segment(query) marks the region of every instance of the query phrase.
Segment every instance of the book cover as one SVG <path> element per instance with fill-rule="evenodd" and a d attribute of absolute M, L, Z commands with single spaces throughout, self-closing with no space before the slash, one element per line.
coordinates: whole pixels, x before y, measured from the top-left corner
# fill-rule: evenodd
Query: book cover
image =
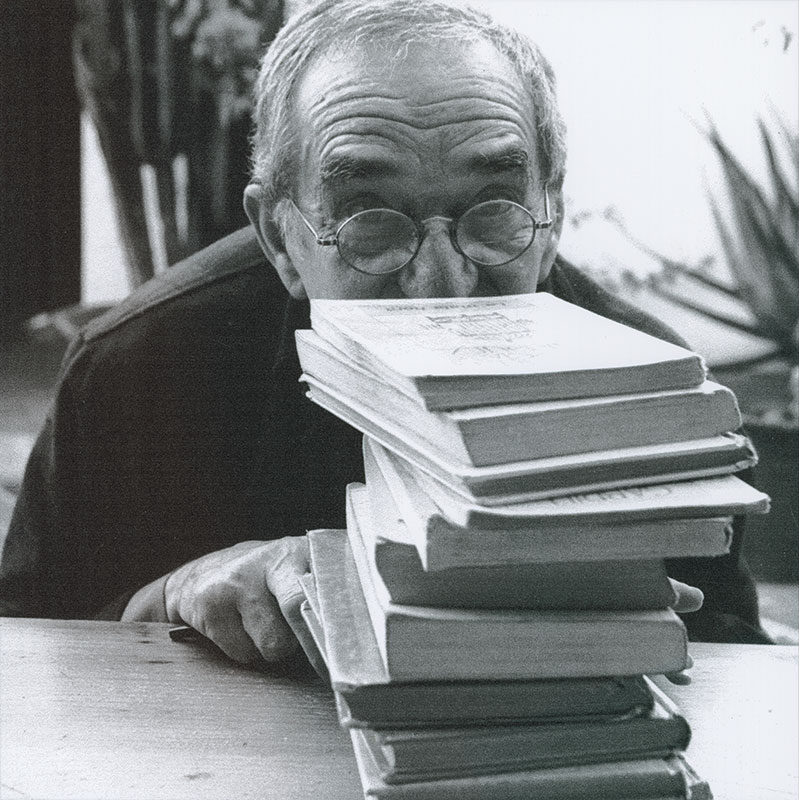
<path fill-rule="evenodd" d="M 671 609 L 650 611 L 507 611 L 447 609 L 382 603 L 371 582 L 366 564 L 354 562 L 379 650 L 389 678 L 396 681 L 563 678 L 656 673 L 680 671 L 687 666 L 687 637 L 683 623 Z M 340 573 L 332 585 L 340 587 L 345 564 L 353 559 L 345 532 L 331 532 L 318 538 L 314 569 L 322 617 L 326 614 L 326 602 L 337 602 L 325 590 L 332 574 Z"/>
<path fill-rule="evenodd" d="M 607 319 L 546 293 L 500 297 L 379 300 L 311 300 L 311 323 L 316 332 L 355 361 L 408 393 L 417 393 L 430 409 L 465 407 L 502 402 L 515 402 L 687 387 L 702 383 L 706 366 L 697 354 Z"/>
<path fill-rule="evenodd" d="M 652 695 L 640 676 L 606 676 L 582 679 L 431 681 L 400 682 L 391 680 L 381 658 L 354 563 L 346 550 L 340 563 L 330 563 L 327 559 L 330 530 L 317 530 L 308 533 L 313 571 L 322 581 L 304 579 L 301 583 L 309 601 L 303 608 L 304 614 L 312 616 L 309 629 L 323 635 L 323 645 L 319 648 L 326 660 L 332 688 L 344 696 L 355 724 L 383 727 L 466 724 L 470 723 L 497 724 L 536 719 L 555 719 L 640 713 L 653 705 Z"/>
<path fill-rule="evenodd" d="M 670 756 L 686 749 L 690 739 L 690 727 L 669 699 L 654 687 L 655 705 L 647 714 L 603 720 L 561 721 L 528 725 L 390 730 L 362 729 L 362 741 L 368 747 L 381 779 L 387 783 L 402 783 L 607 762 Z"/>
<path fill-rule="evenodd" d="M 386 393 L 380 384 L 349 385 L 344 379 L 344 370 L 334 370 L 327 382 L 316 374 L 304 372 L 301 378 L 313 389 L 336 393 L 341 400 L 362 413 L 364 409 L 375 419 L 384 419 L 402 433 L 403 439 L 416 449 L 433 448 L 448 460 L 467 466 L 478 467 L 581 453 L 704 438 L 737 429 L 742 423 L 736 399 L 729 389 L 710 381 L 689 389 L 542 402 L 496 405 L 440 412 L 425 411 L 401 394 Z"/>
<path fill-rule="evenodd" d="M 591 503 L 582 504 L 573 496 L 535 503 L 538 513 L 527 517 L 507 515 L 492 516 L 493 506 L 475 513 L 476 520 L 489 520 L 493 525 L 482 527 L 475 521 L 466 527 L 453 524 L 432 500 L 433 493 L 418 472 L 399 477 L 407 465 L 366 436 L 364 442 L 364 466 L 370 503 L 375 515 L 375 526 L 386 531 L 400 531 L 406 541 L 415 545 L 424 570 L 431 571 L 467 567 L 485 568 L 536 562 L 546 563 L 583 561 L 587 563 L 613 559 L 624 560 L 647 560 L 686 556 L 716 556 L 730 551 L 729 517 L 669 518 L 640 518 L 635 513 L 629 521 L 611 512 L 608 520 L 590 515 Z M 657 487 L 643 487 L 648 491 Z"/>
<path fill-rule="evenodd" d="M 474 527 L 482 529 L 539 526 L 557 522 L 581 524 L 590 519 L 605 524 L 644 520 L 683 519 L 702 517 L 726 517 L 747 514 L 766 514 L 770 508 L 770 497 L 734 475 L 729 475 L 625 488 L 488 507 L 470 502 L 405 459 L 394 454 L 366 435 L 363 444 L 365 462 L 376 468 L 390 486 L 410 497 L 420 513 L 427 517 L 443 516 L 454 525 L 465 528 Z"/>
<path fill-rule="evenodd" d="M 425 570 L 418 551 L 408 535 L 404 524 L 388 503 L 370 504 L 366 486 L 351 483 L 347 488 L 347 531 L 351 548 L 356 557 L 365 560 L 378 592 L 394 603 L 459 608 L 506 608 L 556 610 L 591 610 L 653 609 L 670 607 L 676 599 L 662 559 L 649 559 L 514 563 L 473 567 L 469 566 L 430 571 Z"/>
<path fill-rule="evenodd" d="M 681 755 L 658 759 L 643 759 L 522 771 L 398 784 L 390 784 L 383 780 L 361 729 L 351 728 L 350 734 L 365 798 L 380 800 L 526 800 L 537 798 L 552 800 L 712 800 L 710 789 Z"/>
<path fill-rule="evenodd" d="M 537 459 L 487 467 L 469 467 L 453 461 L 432 448 L 417 448 L 407 441 L 403 432 L 384 418 L 378 420 L 364 407 L 357 408 L 332 392 L 315 385 L 309 387 L 308 398 L 439 480 L 471 501 L 487 505 L 504 505 L 509 503 L 654 483 L 668 482 L 733 473 L 755 465 L 758 458 L 747 437 L 732 433 L 691 441 L 623 448 L 573 455 Z"/>

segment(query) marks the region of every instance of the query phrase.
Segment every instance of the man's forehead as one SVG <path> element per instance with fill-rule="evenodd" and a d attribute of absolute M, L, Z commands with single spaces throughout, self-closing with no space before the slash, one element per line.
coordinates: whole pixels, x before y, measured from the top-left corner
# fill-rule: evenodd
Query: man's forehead
<path fill-rule="evenodd" d="M 465 42 L 444 39 L 440 40 L 424 40 L 406 43 L 356 41 L 347 47 L 335 46 L 321 52 L 309 61 L 299 79 L 295 94 L 310 103 L 316 98 L 323 98 L 343 85 L 368 86 L 373 90 L 383 88 L 389 93 L 402 93 L 411 100 L 422 101 L 429 95 L 432 100 L 438 94 L 446 94 L 453 81 L 481 79 L 501 81 L 512 91 L 524 91 L 523 80 L 507 56 L 499 52 L 493 44 L 483 38 Z"/>
<path fill-rule="evenodd" d="M 389 60 L 385 47 L 351 50 L 312 64 L 299 83 L 295 98 L 305 157 L 315 154 L 322 169 L 322 178 L 387 173 L 401 166 L 393 157 L 423 141 L 438 138 L 446 150 L 452 151 L 464 167 L 478 171 L 525 167 L 535 159 L 535 121 L 529 92 L 509 60 L 484 41 L 462 44 L 446 42 L 436 48 L 430 43 L 419 43 Z"/>

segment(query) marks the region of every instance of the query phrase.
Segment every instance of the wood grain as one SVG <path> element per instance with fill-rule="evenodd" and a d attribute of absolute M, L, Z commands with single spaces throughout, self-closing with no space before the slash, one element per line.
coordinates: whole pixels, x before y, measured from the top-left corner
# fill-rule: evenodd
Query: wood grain
<path fill-rule="evenodd" d="M 40 800 L 236 800 L 359 799 L 361 790 L 348 736 L 338 726 L 332 696 L 321 683 L 259 673 L 240 668 L 206 645 L 170 641 L 167 624 L 1 619 L 0 628 L 0 798 L 36 798 Z M 690 647 L 695 663 L 691 685 L 678 687 L 657 679 L 689 721 L 694 733 L 687 754 L 690 763 L 709 781 L 717 800 L 786 800 L 798 797 L 797 647 L 694 644 Z"/>
<path fill-rule="evenodd" d="M 332 696 L 321 683 L 299 682 L 242 669 L 202 644 L 174 643 L 168 638 L 168 626 L 162 624 L 4 620 L 0 626 L 1 667 L 0 700 L 0 798 L 15 798 L 124 800 L 257 798 L 261 800 L 304 798 L 356 799 L 362 794 L 349 738 L 338 726 Z"/>

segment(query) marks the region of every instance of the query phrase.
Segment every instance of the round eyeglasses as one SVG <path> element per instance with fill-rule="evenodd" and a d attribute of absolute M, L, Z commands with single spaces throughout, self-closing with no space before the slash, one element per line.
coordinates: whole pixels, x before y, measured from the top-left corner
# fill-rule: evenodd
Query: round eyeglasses
<path fill-rule="evenodd" d="M 332 236 L 320 236 L 293 200 L 292 204 L 320 246 L 336 246 L 343 261 L 354 270 L 371 275 L 382 275 L 399 271 L 413 260 L 420 248 L 429 223 L 438 221 L 446 224 L 452 245 L 457 252 L 479 266 L 494 267 L 506 264 L 522 255 L 533 243 L 537 231 L 552 226 L 547 185 L 544 194 L 546 220 L 538 222 L 526 207 L 509 200 L 501 199 L 491 200 L 474 205 L 457 218 L 433 216 L 418 223 L 403 213 L 387 208 L 368 209 L 357 213 L 343 221 Z"/>

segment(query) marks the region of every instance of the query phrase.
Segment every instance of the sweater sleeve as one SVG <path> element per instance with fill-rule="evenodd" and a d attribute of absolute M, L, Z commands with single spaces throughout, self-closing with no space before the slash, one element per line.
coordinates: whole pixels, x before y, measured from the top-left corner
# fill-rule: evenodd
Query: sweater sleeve
<path fill-rule="evenodd" d="M 71 558 L 61 566 L 62 581 L 53 569 L 52 555 L 59 543 L 71 539 L 70 531 L 73 527 L 68 521 L 70 491 L 61 491 L 58 482 L 69 481 L 70 466 L 77 466 L 69 452 L 80 451 L 79 437 L 74 426 L 62 422 L 71 415 L 67 374 L 84 347 L 80 336 L 73 342 L 65 355 L 56 397 L 30 455 L 5 542 L 0 567 L 0 613 L 5 616 L 35 616 L 46 617 L 87 616 L 76 608 L 59 608 L 59 586 L 68 582 L 69 577 L 63 574 L 76 565 Z"/>

